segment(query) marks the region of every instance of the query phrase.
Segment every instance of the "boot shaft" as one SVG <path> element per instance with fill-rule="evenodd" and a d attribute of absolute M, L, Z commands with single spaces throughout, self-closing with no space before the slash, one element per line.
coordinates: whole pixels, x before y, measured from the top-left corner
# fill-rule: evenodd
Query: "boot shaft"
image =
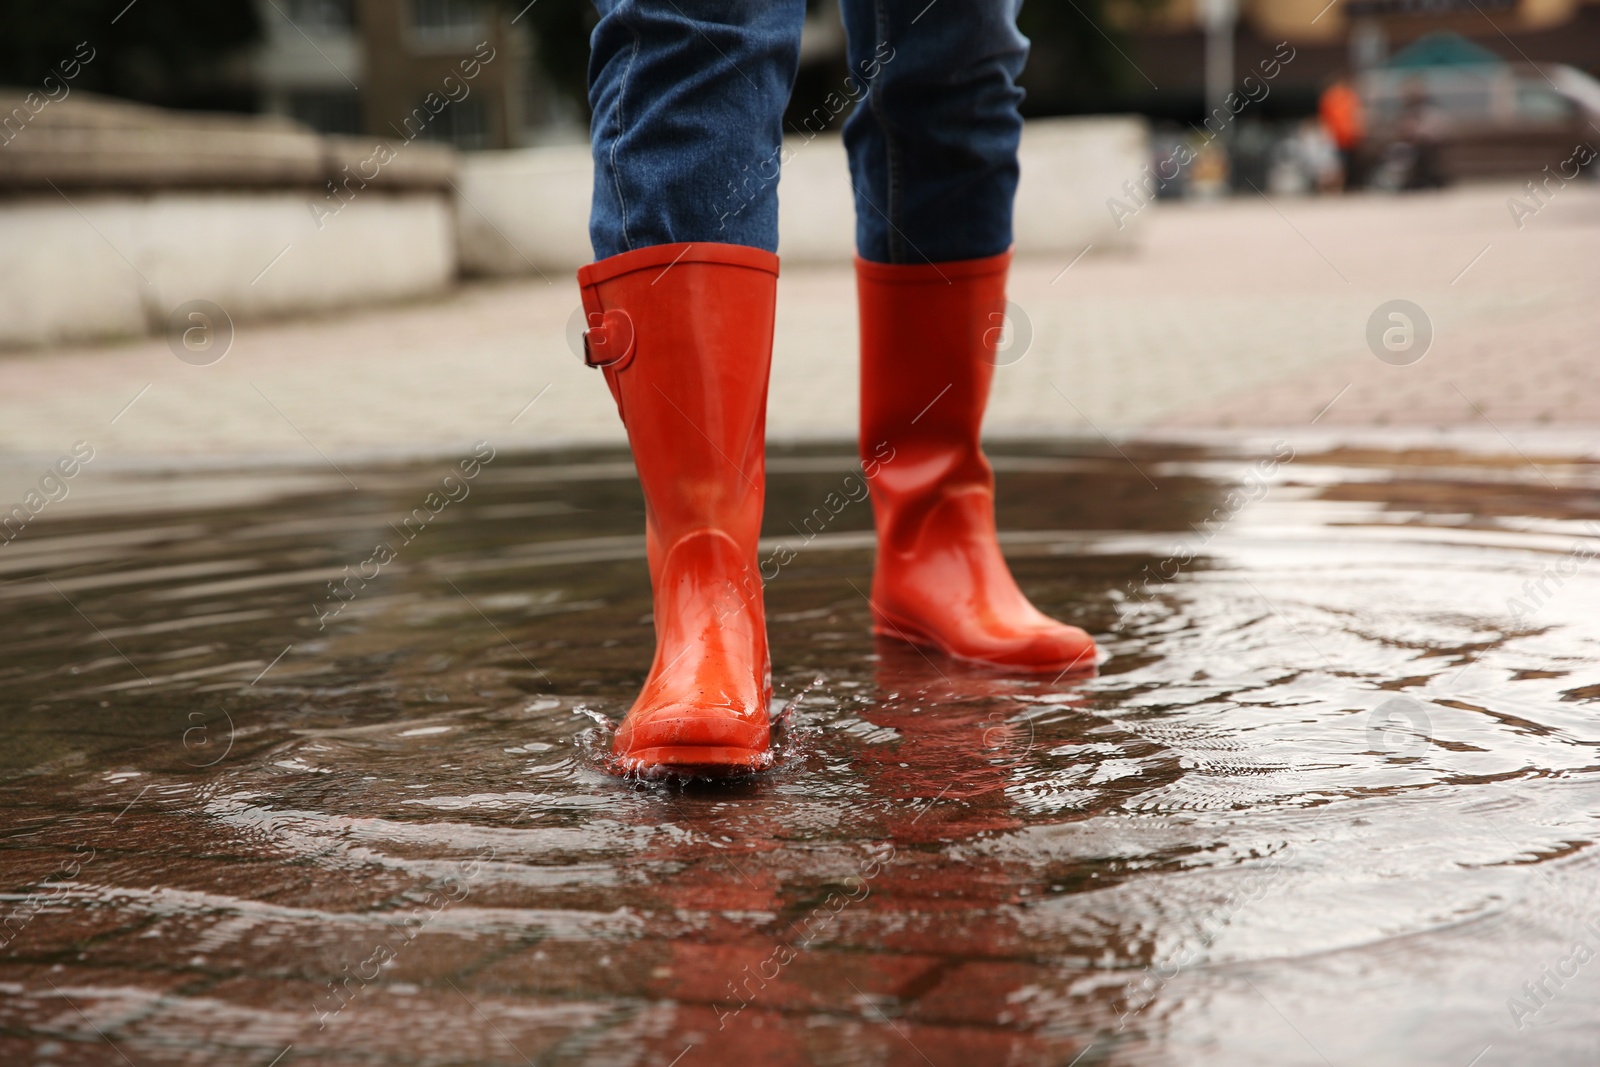
<path fill-rule="evenodd" d="M 657 643 L 654 662 L 637 701 L 618 729 L 614 747 L 623 771 L 676 768 L 753 770 L 769 764 L 771 678 L 757 553 L 764 498 L 764 429 L 773 327 L 777 258 L 761 250 L 720 244 L 655 246 L 608 258 L 578 271 L 587 320 L 586 361 L 602 368 L 625 426 L 646 504 L 648 548 Z"/>
<path fill-rule="evenodd" d="M 861 414 L 859 448 L 864 461 L 892 450 L 893 460 L 879 465 L 871 484 L 882 549 L 904 549 L 930 510 L 952 494 L 972 490 L 992 492 L 993 474 L 979 443 L 1005 312 L 1005 289 L 1011 253 L 998 256 L 936 264 L 892 265 L 856 260 L 861 336 Z"/>
<path fill-rule="evenodd" d="M 589 362 L 602 367 L 624 423 L 646 501 L 648 538 L 653 572 L 663 552 L 689 532 L 710 528 L 727 534 L 754 560 L 764 499 L 765 422 L 778 262 L 772 253 L 742 246 L 699 243 L 655 246 L 612 257 L 580 269 L 579 280 L 590 330 L 586 338 Z"/>

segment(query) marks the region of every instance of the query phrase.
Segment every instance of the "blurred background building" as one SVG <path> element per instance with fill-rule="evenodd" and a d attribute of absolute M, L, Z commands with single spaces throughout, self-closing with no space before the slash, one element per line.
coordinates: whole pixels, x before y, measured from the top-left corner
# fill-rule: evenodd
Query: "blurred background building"
<path fill-rule="evenodd" d="M 1106 7 L 1106 27 L 1123 52 L 1100 56 L 1096 68 L 1085 77 L 1070 46 L 1073 27 L 1084 20 L 1070 9 L 1029 12 L 1041 25 L 1033 27 L 1035 50 L 1028 71 L 1031 108 L 1048 115 L 1132 110 L 1159 119 L 1198 122 L 1205 112 L 1208 14 L 1231 36 L 1235 68 L 1241 77 L 1285 40 L 1296 54 L 1261 110 L 1270 117 L 1304 117 L 1315 113 L 1318 96 L 1327 78 L 1376 68 L 1407 46 L 1429 35 L 1448 34 L 1467 39 L 1501 60 L 1566 63 L 1595 74 L 1600 67 L 1600 3 L 1595 0 L 1330 0 L 1244 0 L 1216 3 L 1205 0 L 1128 0 Z"/>
<path fill-rule="evenodd" d="M 158 331 L 174 305 L 203 288 L 246 317 L 435 293 L 463 274 L 561 273 L 588 259 L 587 41 L 597 16 L 588 0 L 56 0 L 50 5 L 0 0 L 0 277 L 0 346 Z M 1595 176 L 1600 133 L 1600 0 L 1030 0 L 1020 18 L 1034 50 L 1024 75 L 1026 128 L 1018 216 L 1018 253 L 1051 256 L 1136 242 L 1147 199 L 1336 194 L 1355 187 L 1393 194 L 1480 179 L 1551 183 Z M 848 262 L 853 240 L 847 169 L 836 133 L 862 94 L 851 73 L 836 1 L 809 0 L 796 85 L 785 120 L 798 148 L 785 163 L 782 254 L 791 262 Z M 65 286 L 28 256 L 47 247 Z"/>
<path fill-rule="evenodd" d="M 98 52 L 75 88 L 167 107 L 277 114 L 327 133 L 387 136 L 466 56 L 492 54 L 468 97 L 446 108 L 424 136 L 473 151 L 581 139 L 588 118 L 584 88 L 588 33 L 596 17 L 588 0 L 139 0 L 67 0 L 49 5 L 0 0 L 0 85 L 34 87 L 83 40 Z M 1240 125 L 1294 122 L 1317 114 L 1321 93 L 1339 76 L 1360 78 L 1407 54 L 1415 66 L 1423 58 L 1409 47 L 1430 37 L 1468 46 L 1427 51 L 1434 61 L 1461 66 L 1468 54 L 1494 65 L 1556 64 L 1593 76 L 1600 71 L 1600 0 L 1083 0 L 1025 5 L 1021 21 L 1035 48 L 1025 76 L 1029 117 L 1129 113 L 1178 128 L 1200 125 L 1222 95 L 1286 43 L 1294 54 L 1263 100 L 1253 101 Z M 838 11 L 832 0 L 812 0 L 790 118 L 809 116 L 849 75 Z M 1561 107 L 1547 98 L 1527 107 Z"/>
<path fill-rule="evenodd" d="M 256 0 L 256 15 L 263 32 L 247 66 L 262 110 L 287 116 L 325 133 L 392 135 L 431 92 L 440 92 L 446 77 L 461 77 L 460 63 L 476 59 L 481 67 L 469 94 L 441 111 L 425 136 L 469 150 L 518 147 L 530 140 L 537 125 L 548 125 L 557 118 L 535 94 L 541 82 L 532 66 L 532 38 L 528 21 L 513 22 L 516 13 L 500 5 L 464 0 Z"/>

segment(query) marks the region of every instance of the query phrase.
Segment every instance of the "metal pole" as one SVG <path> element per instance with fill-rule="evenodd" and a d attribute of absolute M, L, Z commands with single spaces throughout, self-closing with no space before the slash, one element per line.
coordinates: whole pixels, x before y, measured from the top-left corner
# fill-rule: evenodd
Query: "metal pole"
<path fill-rule="evenodd" d="M 1208 115 L 1215 114 L 1220 107 L 1226 115 L 1224 100 L 1233 87 L 1234 47 L 1234 34 L 1237 17 L 1237 0 L 1201 0 L 1200 7 L 1206 30 L 1205 65 L 1206 104 Z"/>

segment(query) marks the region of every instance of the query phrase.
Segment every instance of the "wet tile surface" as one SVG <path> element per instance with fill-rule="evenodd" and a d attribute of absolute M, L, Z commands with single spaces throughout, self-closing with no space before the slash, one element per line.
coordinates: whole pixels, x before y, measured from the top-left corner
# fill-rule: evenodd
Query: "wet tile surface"
<path fill-rule="evenodd" d="M 798 550 L 767 588 L 783 740 L 777 768 L 745 783 L 650 784 L 607 776 L 600 755 L 647 668 L 651 645 L 639 497 L 624 455 L 496 455 L 469 481 L 440 463 L 331 472 L 231 471 L 226 505 L 212 507 L 178 475 L 122 471 L 124 511 L 31 527 L 0 554 L 0 828 L 0 1062 L 52 1064 L 811 1064 L 1592 1064 L 1600 1061 L 1600 809 L 1597 629 L 1600 466 L 1549 459 L 1536 468 L 1473 454 L 1334 451 L 1282 459 L 1157 445 L 1111 448 L 1013 445 L 996 457 L 1008 552 L 1022 585 L 1045 610 L 1090 629 L 1110 655 L 1095 678 L 1070 683 L 981 672 L 868 635 L 869 506 L 850 499 L 850 459 L 836 448 L 773 452 L 766 551 Z"/>

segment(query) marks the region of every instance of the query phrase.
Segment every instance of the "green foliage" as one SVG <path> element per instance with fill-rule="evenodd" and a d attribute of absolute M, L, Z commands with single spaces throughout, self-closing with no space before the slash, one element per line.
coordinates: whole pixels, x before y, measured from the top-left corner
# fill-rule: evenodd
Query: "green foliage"
<path fill-rule="evenodd" d="M 1131 38 L 1110 15 L 1113 8 L 1120 15 L 1136 17 L 1157 7 L 1157 0 L 1033 0 L 1023 5 L 1018 26 L 1033 42 L 1032 52 L 1021 82 L 1030 94 L 1024 110 L 1031 115 L 1070 113 L 1093 110 L 1128 90 L 1142 91 L 1148 84 L 1133 63 Z"/>
<path fill-rule="evenodd" d="M 499 0 L 514 12 L 524 12 L 518 22 L 531 24 L 538 43 L 534 63 L 558 92 L 576 104 L 580 114 L 587 114 L 587 68 L 589 53 L 589 34 L 599 18 L 590 0 L 537 0 L 528 8 L 528 0 Z"/>

